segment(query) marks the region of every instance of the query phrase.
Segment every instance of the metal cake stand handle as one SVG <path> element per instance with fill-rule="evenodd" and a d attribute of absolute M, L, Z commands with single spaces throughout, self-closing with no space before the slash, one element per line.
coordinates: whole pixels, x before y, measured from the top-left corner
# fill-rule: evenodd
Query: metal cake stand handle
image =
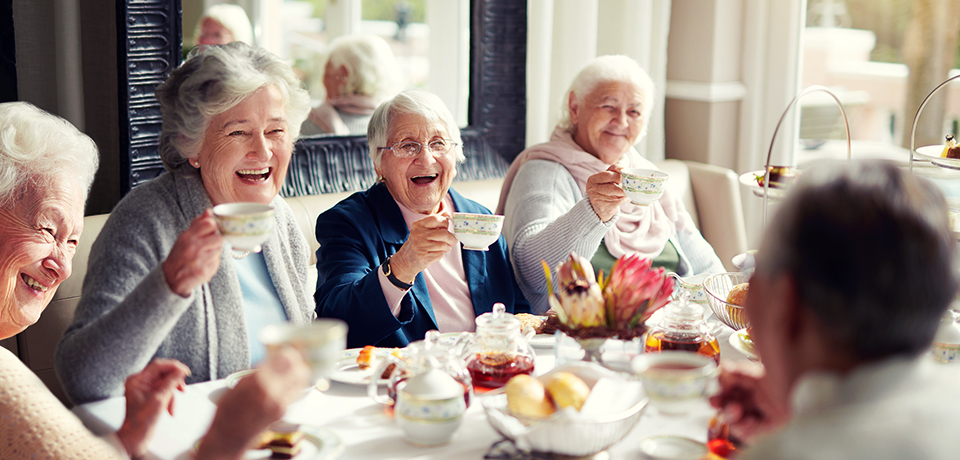
<path fill-rule="evenodd" d="M 933 89 L 923 100 L 919 106 L 914 118 L 911 131 L 910 155 L 909 170 L 912 174 L 913 168 L 913 164 L 915 160 L 915 137 L 918 121 L 924 108 L 932 96 L 934 95 L 942 88 L 952 81 L 960 78 L 960 74 L 958 74 L 945 80 Z"/>
<path fill-rule="evenodd" d="M 763 190 L 763 203 L 762 224 L 764 228 L 766 227 L 767 215 L 769 180 L 771 169 L 770 163 L 773 149 L 777 134 L 781 125 L 786 117 L 794 107 L 799 99 L 809 94 L 817 92 L 822 92 L 827 94 L 832 98 L 839 108 L 844 123 L 847 145 L 847 158 L 848 162 L 852 158 L 851 149 L 851 140 L 849 124 L 843 105 L 836 94 L 826 87 L 821 85 L 813 85 L 804 89 L 791 100 L 778 121 L 769 146 L 764 173 Z"/>

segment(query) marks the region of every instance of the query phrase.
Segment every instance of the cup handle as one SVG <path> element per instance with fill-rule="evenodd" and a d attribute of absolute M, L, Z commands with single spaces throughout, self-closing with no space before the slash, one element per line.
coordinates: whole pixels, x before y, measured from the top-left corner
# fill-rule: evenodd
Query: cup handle
<path fill-rule="evenodd" d="M 387 356 L 377 367 L 371 377 L 367 388 L 368 396 L 372 398 L 377 403 L 388 406 L 392 406 L 395 404 L 395 400 L 388 395 L 380 395 L 378 390 L 380 377 L 390 364 L 396 364 L 398 368 L 404 366 L 404 362 L 392 354 Z"/>

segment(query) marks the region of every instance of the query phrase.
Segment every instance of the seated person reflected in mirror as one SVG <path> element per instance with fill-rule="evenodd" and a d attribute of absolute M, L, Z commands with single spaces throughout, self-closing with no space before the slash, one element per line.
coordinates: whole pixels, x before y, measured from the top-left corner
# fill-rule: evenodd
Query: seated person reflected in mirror
<path fill-rule="evenodd" d="M 318 316 L 341 318 L 349 324 L 347 347 L 371 345 L 390 347 L 403 346 L 412 341 L 423 339 L 428 330 L 437 329 L 441 332 L 474 331 L 476 316 L 491 311 L 495 303 L 503 303 L 509 313 L 529 312 L 529 307 L 515 282 L 505 242 L 502 236 L 485 251 L 463 249 L 451 230 L 451 217 L 454 212 L 491 214 L 485 207 L 462 196 L 451 187 L 457 163 L 465 160 L 459 128 L 451 113 L 437 96 L 421 90 L 408 90 L 381 104 L 373 114 L 368 128 L 369 152 L 380 180 L 369 189 L 352 195 L 318 217 L 316 233 L 320 247 L 317 252 L 318 288 L 315 295 Z"/>
<path fill-rule="evenodd" d="M 362 135 L 367 133 L 367 125 L 373 112 L 381 102 L 395 94 L 401 87 L 396 60 L 390 47 L 383 38 L 373 35 L 353 35 L 339 37 L 332 41 L 329 48 L 329 55 L 324 69 L 323 84 L 326 94 L 325 102 L 311 111 L 302 129 L 302 135 L 324 134 L 343 135 Z"/>
<path fill-rule="evenodd" d="M 960 458 L 960 444 L 955 441 L 960 420 L 960 397 L 957 393 L 960 371 L 957 366 L 935 363 L 929 351 L 941 318 L 958 292 L 958 273 L 955 240 L 951 233 L 945 199 L 935 184 L 884 162 L 852 162 L 807 170 L 791 194 L 782 202 L 763 239 L 744 306 L 752 324 L 751 335 L 764 367 L 727 369 L 720 375 L 721 391 L 710 401 L 721 410 L 720 419 L 729 423 L 731 436 L 748 445 L 739 459 L 955 459 Z"/>
<path fill-rule="evenodd" d="M 237 41 L 253 45 L 253 33 L 251 24 L 243 8 L 237 5 L 220 3 L 209 7 L 198 22 L 194 33 L 195 45 L 220 45 Z"/>
<path fill-rule="evenodd" d="M 546 278 L 541 260 L 554 267 L 574 252 L 590 259 L 595 270 L 609 273 L 616 258 L 635 253 L 653 260 L 653 264 L 683 276 L 726 271 L 712 247 L 702 236 L 680 199 L 667 190 L 657 201 L 645 206 L 632 204 L 621 187 L 621 168 L 658 169 L 653 163 L 641 156 L 633 147 L 645 134 L 653 106 L 656 89 L 647 73 L 631 58 L 624 56 L 602 56 L 591 61 L 578 74 L 565 94 L 561 119 L 548 142 L 528 147 L 513 162 L 504 180 L 497 212 L 506 216 L 503 233 L 508 242 L 520 286 L 535 312 L 541 313 L 548 310 Z"/>
<path fill-rule="evenodd" d="M 309 96 L 289 65 L 264 49 L 237 42 L 207 48 L 176 69 L 156 91 L 163 115 L 159 150 L 166 172 L 132 190 L 116 205 L 91 249 L 83 291 L 72 322 L 65 332 L 56 352 L 56 372 L 72 400 L 81 403 L 122 394 L 124 378 L 156 357 L 178 359 L 192 369 L 186 383 L 218 379 L 256 364 L 267 353 L 258 336 L 264 326 L 288 321 L 305 325 L 315 318 L 315 306 L 307 280 L 310 249 L 287 202 L 278 195 L 285 178 L 300 125 L 309 110 Z M 273 228 L 260 251 L 241 251 L 225 244 L 211 207 L 236 201 L 257 203 L 273 207 Z"/>

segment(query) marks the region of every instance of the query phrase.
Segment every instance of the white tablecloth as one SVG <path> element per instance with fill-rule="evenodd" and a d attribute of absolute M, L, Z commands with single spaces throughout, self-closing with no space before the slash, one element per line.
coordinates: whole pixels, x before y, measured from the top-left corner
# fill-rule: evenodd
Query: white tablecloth
<path fill-rule="evenodd" d="M 490 426 L 479 400 L 475 399 L 465 414 L 463 422 L 449 445 L 427 448 L 414 446 L 404 441 L 401 431 L 382 407 L 366 396 L 366 387 L 333 382 L 329 390 L 322 393 L 314 389 L 305 392 L 305 396 L 289 408 L 284 419 L 291 422 L 320 427 L 337 434 L 346 448 L 340 458 L 354 460 L 395 458 L 400 459 L 482 458 L 492 444 L 502 439 Z M 188 386 L 185 392 L 176 394 L 175 417 L 164 414 L 160 420 L 150 447 L 152 458 L 169 459 L 187 459 L 196 442 L 206 431 L 216 410 L 215 402 L 226 390 L 225 380 L 218 380 Z M 632 459 L 645 458 L 639 450 L 639 442 L 650 436 L 671 434 L 685 436 L 705 443 L 708 423 L 714 411 L 704 402 L 702 406 L 683 416 L 665 416 L 649 408 L 627 437 L 608 451 L 612 459 Z M 74 411 L 94 433 L 103 433 L 116 430 L 122 421 L 126 404 L 122 397 L 77 406 Z M 746 359 L 730 346 L 728 340 L 731 330 L 725 326 L 717 336 L 721 346 L 721 359 Z M 541 374 L 554 367 L 555 359 L 553 349 L 537 349 L 536 373 Z"/>

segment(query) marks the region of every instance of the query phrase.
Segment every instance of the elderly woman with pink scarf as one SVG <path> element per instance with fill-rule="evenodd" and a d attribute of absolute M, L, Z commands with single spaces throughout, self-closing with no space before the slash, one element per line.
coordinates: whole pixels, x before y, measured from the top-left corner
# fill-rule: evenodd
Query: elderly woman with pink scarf
<path fill-rule="evenodd" d="M 594 269 L 609 272 L 614 261 L 625 254 L 636 253 L 681 276 L 725 271 L 712 246 L 703 239 L 680 200 L 667 193 L 651 206 L 636 206 L 631 203 L 620 186 L 622 168 L 657 169 L 655 165 L 642 157 L 632 146 L 645 134 L 647 121 L 652 113 L 654 84 L 635 61 L 625 56 L 602 56 L 590 62 L 575 78 L 567 94 L 567 107 L 549 142 L 527 148 L 514 161 L 505 179 L 497 212 L 506 216 L 503 234 L 508 243 L 519 285 L 535 313 L 548 310 L 546 281 L 541 260 L 555 266 L 572 252 L 591 259 Z"/>
<path fill-rule="evenodd" d="M 323 83 L 326 93 L 326 99 L 323 104 L 312 109 L 302 129 L 302 135 L 323 134 L 346 135 L 366 135 L 368 123 L 374 111 L 381 102 L 392 96 L 399 88 L 396 62 L 390 46 L 381 37 L 373 35 L 350 35 L 336 38 L 330 45 L 330 50 L 323 77 Z"/>

